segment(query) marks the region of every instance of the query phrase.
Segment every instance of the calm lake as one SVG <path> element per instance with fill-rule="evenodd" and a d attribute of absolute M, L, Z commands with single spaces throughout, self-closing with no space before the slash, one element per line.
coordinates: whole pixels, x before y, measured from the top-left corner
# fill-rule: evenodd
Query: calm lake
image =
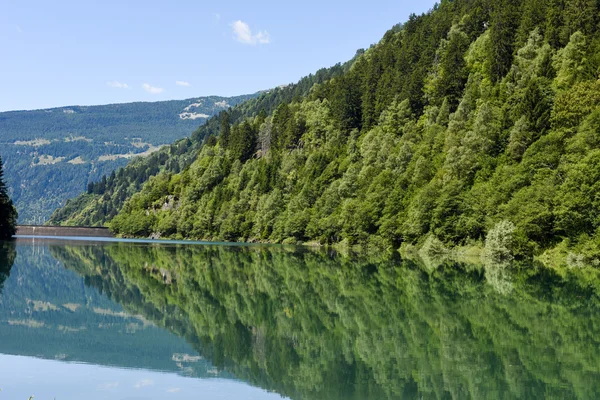
<path fill-rule="evenodd" d="M 20 240 L 0 246 L 0 400 L 104 399 L 305 399 L 595 399 L 600 397 L 600 275 L 598 269 L 584 268 L 559 272 L 536 265 L 472 265 L 443 262 L 340 256 L 326 251 L 270 246 L 244 246 L 42 240 Z"/>

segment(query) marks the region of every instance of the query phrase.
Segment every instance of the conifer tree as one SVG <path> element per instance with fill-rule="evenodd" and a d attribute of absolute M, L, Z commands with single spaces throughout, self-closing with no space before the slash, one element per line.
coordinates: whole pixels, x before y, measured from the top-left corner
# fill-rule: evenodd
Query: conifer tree
<path fill-rule="evenodd" d="M 512 0 L 502 0 L 495 3 L 494 4 L 491 16 L 490 27 L 491 36 L 490 44 L 491 44 L 489 57 L 490 59 L 490 76 L 493 82 L 499 81 L 509 70 L 512 63 L 514 36 L 518 28 L 519 14 L 519 2 Z"/>
<path fill-rule="evenodd" d="M 8 191 L 4 179 L 3 164 L 0 156 L 0 240 L 10 239 L 16 233 L 16 228 L 17 212 L 8 194 Z"/>
<path fill-rule="evenodd" d="M 221 144 L 224 148 L 228 148 L 231 133 L 230 116 L 227 111 L 222 111 L 219 116 L 220 124 L 220 133 L 219 137 L 220 137 Z"/>
<path fill-rule="evenodd" d="M 565 25 L 563 28 L 563 37 L 566 41 L 573 34 L 578 31 L 580 31 L 587 35 L 593 33 L 594 29 L 597 25 L 598 19 L 598 5 L 596 0 L 570 0 L 565 3 L 564 15 Z"/>

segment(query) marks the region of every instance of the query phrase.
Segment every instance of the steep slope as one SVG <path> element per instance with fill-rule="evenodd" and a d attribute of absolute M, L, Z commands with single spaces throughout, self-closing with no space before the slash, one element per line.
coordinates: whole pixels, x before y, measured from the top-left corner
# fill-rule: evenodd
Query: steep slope
<path fill-rule="evenodd" d="M 63 204 L 66 199 L 74 197 L 85 190 L 87 184 L 124 165 L 135 155 L 145 156 L 158 149 L 161 145 L 168 144 L 187 135 L 214 114 L 251 98 L 256 95 L 246 95 L 229 98 L 215 96 L 163 102 L 117 104 L 85 107 L 73 106 L 41 110 L 5 112 L 0 113 L 0 153 L 6 162 L 6 178 L 20 215 L 20 223 L 39 223 L 46 220 L 54 209 Z"/>
<path fill-rule="evenodd" d="M 280 242 L 344 243 L 396 248 L 405 243 L 422 243 L 429 237 L 451 245 L 481 243 L 489 235 L 489 244 L 517 255 L 528 256 L 558 246 L 589 255 L 575 258 L 580 262 L 593 262 L 600 252 L 600 107 L 598 5 L 595 1 L 568 2 L 548 0 L 446 0 L 432 10 L 389 31 L 381 42 L 360 55 L 343 74 L 313 86 L 307 95 L 280 102 L 274 112 L 230 120 L 224 113 L 210 123 L 221 125 L 218 139 L 208 138 L 192 164 L 177 174 L 166 170 L 151 178 L 139 193 L 130 198 L 109 225 L 116 233 L 127 236 L 151 236 Z"/>

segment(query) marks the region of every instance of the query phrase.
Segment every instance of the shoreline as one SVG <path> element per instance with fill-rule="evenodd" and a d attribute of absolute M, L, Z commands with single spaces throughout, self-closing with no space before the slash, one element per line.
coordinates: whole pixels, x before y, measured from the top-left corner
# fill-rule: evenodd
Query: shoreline
<path fill-rule="evenodd" d="M 119 243 L 144 244 L 177 245 L 214 245 L 219 246 L 242 247 L 264 246 L 283 247 L 289 246 L 313 250 L 332 250 L 343 256 L 356 255 L 354 256 L 380 254 L 384 253 L 389 255 L 396 254 L 403 258 L 412 259 L 419 259 L 427 263 L 427 260 L 438 262 L 445 261 L 474 264 L 484 263 L 484 245 L 476 244 L 446 248 L 442 251 L 429 254 L 422 246 L 412 245 L 404 245 L 397 249 L 375 249 L 366 245 L 348 245 L 347 243 L 321 244 L 315 241 L 288 243 L 278 243 L 258 241 L 240 241 L 236 242 L 205 240 L 157 238 L 132 238 L 115 235 L 106 227 L 97 227 L 25 226 L 20 225 L 17 234 L 12 237 L 18 241 L 33 241 L 40 240 L 46 242 L 54 240 L 58 242 L 65 242 Z M 556 247 L 526 260 L 508 260 L 504 262 L 513 262 L 540 263 L 549 268 L 575 268 L 598 267 L 592 262 L 580 262 L 575 265 L 569 262 L 570 253 L 561 248 Z M 41 234 L 22 234 L 24 228 L 28 228 L 30 233 L 34 227 Z M 54 234 L 43 234 L 45 230 Z M 92 235 L 99 231 L 102 235 Z M 61 232 L 70 234 L 60 234 Z"/>

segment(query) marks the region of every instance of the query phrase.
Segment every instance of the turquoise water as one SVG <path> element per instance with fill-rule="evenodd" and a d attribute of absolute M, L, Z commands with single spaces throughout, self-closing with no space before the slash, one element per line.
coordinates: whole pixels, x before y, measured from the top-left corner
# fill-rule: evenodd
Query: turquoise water
<path fill-rule="evenodd" d="M 234 246 L 210 243 L 34 239 L 0 245 L 0 399 L 17 399 L 142 399 L 520 399 L 525 398 L 594 399 L 600 396 L 600 273 L 594 268 L 554 271 L 538 265 L 474 265 L 437 261 L 411 261 L 383 255 L 376 257 L 343 256 L 327 251 L 275 246 Z"/>
<path fill-rule="evenodd" d="M 31 395 L 38 399 L 195 399 L 199 398 L 220 399 L 280 399 L 280 396 L 247 384 L 226 371 L 216 369 L 211 362 L 198 354 L 186 340 L 144 317 L 143 312 L 129 311 L 102 291 L 100 287 L 91 285 L 83 274 L 68 268 L 51 254 L 50 246 L 65 248 L 77 242 L 37 239 L 33 241 L 21 240 L 15 244 L 4 244 L 0 249 L 0 281 L 2 285 L 0 299 L 0 399 L 28 399 Z M 104 250 L 99 241 L 87 242 L 85 249 Z M 85 266 L 91 268 L 102 266 L 100 262 Z"/>

